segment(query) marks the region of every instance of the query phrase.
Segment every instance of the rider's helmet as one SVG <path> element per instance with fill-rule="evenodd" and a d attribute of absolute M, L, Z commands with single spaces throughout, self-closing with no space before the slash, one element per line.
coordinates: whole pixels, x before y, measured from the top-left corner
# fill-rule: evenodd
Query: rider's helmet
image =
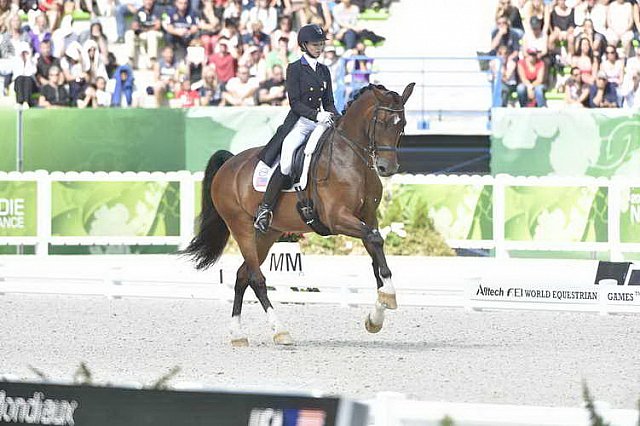
<path fill-rule="evenodd" d="M 315 24 L 309 24 L 304 26 L 299 30 L 298 35 L 298 44 L 304 52 L 305 50 L 305 44 L 308 42 L 314 42 L 327 40 L 326 33 L 319 25 Z"/>

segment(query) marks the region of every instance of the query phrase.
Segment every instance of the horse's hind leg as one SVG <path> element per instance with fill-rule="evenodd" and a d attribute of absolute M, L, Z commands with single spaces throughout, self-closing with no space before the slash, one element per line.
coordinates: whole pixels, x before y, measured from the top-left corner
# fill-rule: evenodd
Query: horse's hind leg
<path fill-rule="evenodd" d="M 244 262 L 237 271 L 237 276 L 234 289 L 235 294 L 234 297 L 232 313 L 231 338 L 231 344 L 236 347 L 243 347 L 249 344 L 246 332 L 243 330 L 241 322 L 241 314 L 244 294 L 249 284 L 248 268 L 246 262 Z"/>
<path fill-rule="evenodd" d="M 293 345 L 293 340 L 289 332 L 284 328 L 279 320 L 273 307 L 268 297 L 265 276 L 258 270 L 260 273 L 261 280 L 250 280 L 250 284 L 267 315 L 268 321 L 273 333 L 273 339 L 276 344 L 281 345 Z M 258 236 L 256 240 L 259 260 L 260 265 L 265 260 L 271 247 L 276 240 L 280 237 L 281 233 L 276 231 L 270 231 L 265 235 Z"/>

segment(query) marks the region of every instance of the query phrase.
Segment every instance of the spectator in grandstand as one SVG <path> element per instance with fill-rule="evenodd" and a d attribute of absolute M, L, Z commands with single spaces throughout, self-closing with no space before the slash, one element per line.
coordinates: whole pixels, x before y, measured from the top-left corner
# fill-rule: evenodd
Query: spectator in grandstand
<path fill-rule="evenodd" d="M 366 56 L 365 46 L 363 42 L 359 41 L 356 45 L 352 56 L 360 58 L 358 59 L 351 59 L 346 61 L 346 70 L 351 82 L 349 98 L 354 95 L 363 87 L 368 85 L 370 80 L 370 74 L 372 70 L 373 63 L 373 59 Z"/>
<path fill-rule="evenodd" d="M 498 19 L 504 17 L 509 21 L 511 29 L 517 33 L 518 33 L 521 38 L 524 34 L 524 29 L 520 13 L 518 8 L 512 5 L 511 0 L 498 0 L 498 4 L 496 8 L 495 17 L 496 23 Z"/>
<path fill-rule="evenodd" d="M 606 38 L 603 34 L 596 32 L 593 26 L 593 22 L 589 19 L 585 20 L 579 36 L 575 40 L 576 45 L 574 49 L 574 55 L 579 49 L 579 43 L 581 38 L 587 38 L 590 42 L 594 53 L 594 57 L 599 58 L 603 56 L 605 48 L 607 44 Z"/>
<path fill-rule="evenodd" d="M 14 46 L 14 50 L 17 51 L 19 45 L 23 42 L 30 42 L 30 37 L 28 32 L 24 31 L 20 18 L 17 14 L 11 16 L 9 22 L 9 31 L 11 42 Z"/>
<path fill-rule="evenodd" d="M 3 23 L 0 23 L 0 85 L 1 83 L 0 94 L 5 95 L 10 84 L 13 65 L 13 59 L 15 55 L 15 50 L 9 34 L 6 30 L 6 28 Z"/>
<path fill-rule="evenodd" d="M 31 106 L 31 99 L 37 88 L 35 79 L 36 69 L 33 59 L 29 42 L 23 41 L 18 44 L 12 70 L 12 75 L 17 104 L 26 107 Z"/>
<path fill-rule="evenodd" d="M 250 46 L 239 61 L 239 65 L 246 66 L 250 71 L 250 75 L 254 77 L 258 78 L 259 81 L 263 81 L 267 79 L 268 75 L 267 70 L 267 63 L 259 48 L 255 46 Z M 270 54 L 274 52 L 272 51 Z"/>
<path fill-rule="evenodd" d="M 576 6 L 574 10 L 574 18 L 576 26 L 576 36 L 582 33 L 585 20 L 589 19 L 592 23 L 596 33 L 605 34 L 606 30 L 607 12 L 607 5 L 599 3 L 595 0 L 584 0 Z"/>
<path fill-rule="evenodd" d="M 179 108 L 189 108 L 201 105 L 200 104 L 200 96 L 198 91 L 192 89 L 191 86 L 190 79 L 184 78 L 180 83 L 179 88 L 176 92 L 176 94 L 171 106 Z"/>
<path fill-rule="evenodd" d="M 256 46 L 264 53 L 268 52 L 270 48 L 271 40 L 270 35 L 263 31 L 262 23 L 260 21 L 256 21 L 251 23 L 251 31 L 244 34 L 242 40 L 243 44 L 251 46 L 251 45 Z"/>
<path fill-rule="evenodd" d="M 196 35 L 198 31 L 197 19 L 189 10 L 189 5 L 188 0 L 175 0 L 175 7 L 169 13 L 168 21 L 166 27 L 168 44 L 173 47 L 175 56 L 182 60 L 186 54 L 186 49 L 189 45 L 191 41 Z"/>
<path fill-rule="evenodd" d="M 113 77 L 115 80 L 115 85 L 111 100 L 111 107 L 131 107 L 134 103 L 134 94 L 135 90 L 134 81 L 134 76 L 133 71 L 129 65 L 125 64 L 118 67 Z"/>
<path fill-rule="evenodd" d="M 162 106 L 165 102 L 167 93 L 172 92 L 174 84 L 178 81 L 180 63 L 175 57 L 173 49 L 169 46 L 165 46 L 162 51 L 160 59 L 158 61 L 154 66 L 154 77 L 155 79 L 153 91 L 158 106 Z"/>
<path fill-rule="evenodd" d="M 146 68 L 151 68 L 157 60 L 158 50 L 158 44 L 162 36 L 161 27 L 161 18 L 159 14 L 154 0 L 143 0 L 143 6 L 135 13 L 135 18 L 131 25 L 131 29 L 125 33 L 125 43 L 128 54 L 128 58 L 134 69 L 138 67 L 139 51 L 143 51 L 147 59 Z"/>
<path fill-rule="evenodd" d="M 632 74 L 628 74 L 622 87 L 621 86 L 620 94 L 623 100 L 622 104 L 623 108 L 636 110 L 640 109 L 640 70 L 635 69 Z"/>
<path fill-rule="evenodd" d="M 83 32 L 79 34 L 78 41 L 84 46 L 87 40 L 92 40 L 97 44 L 98 48 L 98 53 L 100 56 L 103 63 L 107 64 L 109 60 L 108 57 L 108 43 L 109 45 L 108 39 L 104 33 L 102 25 L 99 21 L 95 21 L 91 23 L 89 30 Z"/>
<path fill-rule="evenodd" d="M 590 86 L 582 83 L 580 71 L 576 66 L 571 69 L 571 75 L 566 81 L 563 88 L 565 95 L 565 104 L 574 107 L 583 107 L 587 101 L 590 91 Z"/>
<path fill-rule="evenodd" d="M 296 14 L 298 26 L 300 28 L 308 24 L 318 24 L 325 32 L 329 34 L 332 32 L 333 18 L 327 2 L 319 0 L 303 0 L 302 5 Z"/>
<path fill-rule="evenodd" d="M 566 53 L 560 56 L 570 56 L 574 50 L 574 31 L 575 27 L 574 16 L 574 12 L 573 8 L 569 7 L 566 0 L 556 0 L 556 4 L 552 7 L 550 15 L 550 27 L 551 31 L 549 37 L 548 49 L 551 51 L 562 51 L 562 48 L 566 49 Z"/>
<path fill-rule="evenodd" d="M 67 15 L 62 18 L 60 28 L 54 31 L 52 35 L 53 57 L 62 58 L 65 52 L 70 45 L 78 40 L 78 36 L 73 29 L 73 19 L 71 15 Z"/>
<path fill-rule="evenodd" d="M 605 34 L 607 39 L 608 44 L 615 46 L 620 42 L 626 56 L 629 56 L 631 52 L 631 41 L 633 38 L 634 19 L 633 12 L 633 5 L 625 0 L 614 0 L 608 5 L 607 24 L 607 30 Z"/>
<path fill-rule="evenodd" d="M 265 33 L 270 34 L 277 28 L 278 16 L 277 10 L 271 6 L 269 0 L 257 0 L 252 8 L 243 11 L 241 16 L 240 27 L 241 30 L 253 29 L 252 23 L 261 22 L 261 28 Z"/>
<path fill-rule="evenodd" d="M 538 58 L 539 52 L 534 48 L 528 48 L 526 52 L 525 58 L 518 61 L 517 70 L 520 82 L 517 87 L 518 98 L 521 107 L 542 107 L 546 106 L 544 79 L 545 77 L 545 66 L 543 61 Z"/>
<path fill-rule="evenodd" d="M 217 16 L 214 6 L 214 0 L 203 0 L 202 4 L 202 8 L 197 15 L 198 19 L 199 35 L 201 37 L 211 37 L 216 35 L 220 32 L 222 25 L 221 17 Z M 202 41 L 206 44 L 206 39 Z"/>
<path fill-rule="evenodd" d="M 277 29 L 270 35 L 272 44 L 271 49 L 277 49 L 279 40 L 284 37 L 289 41 L 288 50 L 292 52 L 297 51 L 297 46 L 296 42 L 297 38 L 297 32 L 292 30 L 292 17 L 284 15 L 280 17 Z"/>
<path fill-rule="evenodd" d="M 217 79 L 224 89 L 226 82 L 236 75 L 236 71 L 238 66 L 238 60 L 229 52 L 229 40 L 221 36 L 216 46 L 216 50 L 208 59 L 208 63 L 214 65 L 216 70 Z"/>
<path fill-rule="evenodd" d="M 227 106 L 251 106 L 255 105 L 254 95 L 258 88 L 259 84 L 258 80 L 254 77 L 250 76 L 248 67 L 238 67 L 237 76 L 232 78 L 226 83 L 223 98 Z"/>
<path fill-rule="evenodd" d="M 330 44 L 326 46 L 326 47 L 322 57 L 320 58 L 320 62 L 329 68 L 331 76 L 332 87 L 337 88 L 337 79 L 339 74 L 339 70 L 342 65 L 340 58 L 337 54 L 335 46 Z"/>
<path fill-rule="evenodd" d="M 525 51 L 530 48 L 535 48 L 539 53 L 539 58 L 546 57 L 548 50 L 548 39 L 547 35 L 543 30 L 543 22 L 537 17 L 535 16 L 530 19 L 529 27 L 531 30 L 525 33 L 523 40 L 523 46 Z"/>
<path fill-rule="evenodd" d="M 107 80 L 102 77 L 97 77 L 95 84 L 95 89 L 96 103 L 98 107 L 109 107 L 111 104 L 112 93 L 111 93 L 106 90 L 107 86 Z"/>
<path fill-rule="evenodd" d="M 490 64 L 491 71 L 494 79 L 500 75 L 501 83 L 501 93 L 502 107 L 507 107 L 510 102 L 512 93 L 516 92 L 517 84 L 517 78 L 516 71 L 517 69 L 516 62 L 508 59 L 508 48 L 503 45 L 499 46 L 496 54 L 497 58 L 493 60 Z"/>
<path fill-rule="evenodd" d="M 224 10 L 223 15 L 224 20 L 230 19 L 235 21 L 240 26 L 241 17 L 244 9 L 242 0 L 229 0 Z"/>
<path fill-rule="evenodd" d="M 219 38 L 226 38 L 228 42 L 228 49 L 231 54 L 237 59 L 239 57 L 239 53 L 242 49 L 242 35 L 239 30 L 238 23 L 235 19 L 226 19 L 224 23 L 223 27 L 219 34 Z"/>
<path fill-rule="evenodd" d="M 542 24 L 542 31 L 545 35 L 549 33 L 550 19 L 550 10 L 543 0 L 527 0 L 522 9 L 522 16 L 525 33 L 532 32 L 531 21 L 535 16 Z"/>
<path fill-rule="evenodd" d="M 297 59 L 297 55 L 289 50 L 289 41 L 286 37 L 282 37 L 279 41 L 277 49 L 270 52 L 266 55 L 266 70 L 272 70 L 275 65 L 279 65 L 285 70 L 289 64 Z"/>
<path fill-rule="evenodd" d="M 78 98 L 77 102 L 77 106 L 79 109 L 90 108 L 97 108 L 98 106 L 96 86 L 93 84 L 88 84 L 85 88 L 84 93 Z"/>
<path fill-rule="evenodd" d="M 617 90 L 623 82 L 624 74 L 624 61 L 619 58 L 617 50 L 614 46 L 610 45 L 606 47 L 605 52 L 606 57 L 601 63 L 599 68 L 607 77 L 607 81 Z"/>
<path fill-rule="evenodd" d="M 9 28 L 9 23 L 11 15 L 17 14 L 17 9 L 13 3 L 9 0 L 0 0 L 0 27 L 4 27 L 5 29 Z M 5 31 L 0 31 L 1 33 Z"/>
<path fill-rule="evenodd" d="M 43 0 L 38 2 L 38 7 L 41 12 L 47 15 L 47 18 L 49 26 L 49 30 L 53 32 L 54 30 L 58 28 L 58 24 L 60 23 L 63 1 L 61 0 Z"/>
<path fill-rule="evenodd" d="M 83 62 L 89 83 L 95 83 L 95 79 L 100 76 L 108 79 L 108 76 L 104 62 L 101 56 L 98 52 L 98 45 L 93 39 L 88 39 L 83 46 Z"/>
<path fill-rule="evenodd" d="M 588 38 L 583 37 L 578 40 L 578 48 L 572 59 L 572 66 L 577 67 L 580 71 L 582 84 L 593 85 L 598 71 L 599 66 L 598 62 L 594 56 L 592 46 Z"/>
<path fill-rule="evenodd" d="M 187 47 L 186 65 L 188 72 L 188 77 L 194 89 L 198 88 L 202 83 L 202 77 L 203 69 L 206 60 L 203 48 L 199 39 L 194 39 L 191 46 Z"/>
<path fill-rule="evenodd" d="M 88 64 L 83 63 L 83 59 L 82 48 L 77 41 L 70 44 L 66 51 L 64 56 L 60 61 L 61 68 L 66 82 L 69 86 L 69 95 L 71 99 L 72 106 L 75 106 L 78 98 L 83 92 L 89 80 L 87 72 L 88 68 Z"/>
<path fill-rule="evenodd" d="M 503 16 L 496 21 L 496 29 L 493 30 L 491 36 L 491 48 L 490 55 L 495 55 L 499 46 L 503 45 L 507 47 L 508 51 L 508 58 L 511 60 L 516 60 L 518 56 L 520 47 L 520 41 L 521 39 L 516 32 L 511 29 L 508 19 Z"/>
<path fill-rule="evenodd" d="M 345 44 L 345 48 L 348 50 L 354 49 L 360 33 L 362 30 L 358 24 L 358 17 L 360 13 L 360 9 L 349 0 L 341 0 L 341 2 L 334 7 L 332 11 L 332 14 L 336 29 L 335 38 Z"/>
<path fill-rule="evenodd" d="M 36 79 L 39 86 L 41 87 L 48 84 L 48 74 L 49 70 L 52 66 L 61 67 L 58 59 L 52 56 L 51 51 L 51 40 L 43 40 L 40 44 L 40 53 L 37 60 L 36 65 Z"/>
<path fill-rule="evenodd" d="M 288 105 L 288 102 L 286 92 L 283 67 L 279 65 L 274 65 L 271 71 L 271 78 L 261 83 L 260 83 L 257 94 L 258 105 L 266 105 L 279 106 Z"/>
<path fill-rule="evenodd" d="M 138 10 L 142 7 L 142 0 L 119 0 L 119 4 L 116 8 L 116 15 L 115 13 L 117 28 L 117 43 L 124 43 L 124 39 L 126 28 L 126 17 L 129 16 L 135 15 Z"/>
<path fill-rule="evenodd" d="M 284 15 L 291 16 L 293 12 L 293 8 L 292 0 L 276 0 L 270 0 L 271 6 L 275 7 L 279 17 Z M 293 1 L 298 2 L 300 0 L 293 0 Z"/>
<path fill-rule="evenodd" d="M 40 53 L 40 44 L 46 40 L 50 40 L 52 35 L 50 31 L 46 15 L 41 13 L 35 17 L 35 25 L 31 29 L 29 33 L 30 39 L 30 43 L 34 53 Z"/>
<path fill-rule="evenodd" d="M 635 55 L 627 59 L 625 67 L 625 75 L 630 74 L 628 75 L 633 75 L 634 71 L 640 70 L 640 48 L 636 48 L 635 51 Z"/>
<path fill-rule="evenodd" d="M 223 106 L 224 102 L 222 98 L 222 91 L 220 86 L 218 83 L 214 66 L 210 65 L 203 68 L 203 86 L 199 89 L 200 97 L 200 106 Z"/>
<path fill-rule="evenodd" d="M 59 82 L 62 80 L 61 71 L 57 66 L 52 66 L 49 70 L 48 79 L 48 83 L 40 89 L 40 95 L 38 103 L 40 107 L 49 108 L 68 107 L 70 104 L 70 99 L 69 94 L 64 86 Z"/>
<path fill-rule="evenodd" d="M 617 108 L 618 104 L 618 97 L 615 88 L 607 80 L 606 74 L 602 71 L 598 72 L 595 84 L 591 86 L 588 102 L 589 108 Z"/>

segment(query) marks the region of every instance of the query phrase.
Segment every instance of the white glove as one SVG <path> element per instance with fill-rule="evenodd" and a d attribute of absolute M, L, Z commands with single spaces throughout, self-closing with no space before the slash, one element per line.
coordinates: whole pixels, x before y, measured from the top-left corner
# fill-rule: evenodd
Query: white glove
<path fill-rule="evenodd" d="M 325 111 L 321 111 L 317 113 L 317 117 L 316 118 L 319 124 L 320 123 L 328 126 L 333 124 L 333 117 L 332 113 Z"/>

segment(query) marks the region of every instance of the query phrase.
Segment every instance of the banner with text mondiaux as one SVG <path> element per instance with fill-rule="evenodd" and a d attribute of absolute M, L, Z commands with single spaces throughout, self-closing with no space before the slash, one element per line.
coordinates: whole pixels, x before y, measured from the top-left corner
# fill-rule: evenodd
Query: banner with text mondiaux
<path fill-rule="evenodd" d="M 37 236 L 37 209 L 36 211 L 37 182 L 33 181 L 0 181 L 0 236 L 16 237 Z"/>
<path fill-rule="evenodd" d="M 640 311 L 640 265 L 629 262 L 612 262 L 600 261 L 593 270 L 579 272 L 570 270 L 556 273 L 545 271 L 516 275 L 511 271 L 495 271 L 469 284 L 467 292 L 470 305 L 480 307 L 505 307 L 505 302 L 516 305 L 521 304 L 533 305 L 538 304 L 541 309 L 547 304 L 582 305 L 573 307 L 589 309 L 590 304 L 593 310 L 608 311 Z"/>

